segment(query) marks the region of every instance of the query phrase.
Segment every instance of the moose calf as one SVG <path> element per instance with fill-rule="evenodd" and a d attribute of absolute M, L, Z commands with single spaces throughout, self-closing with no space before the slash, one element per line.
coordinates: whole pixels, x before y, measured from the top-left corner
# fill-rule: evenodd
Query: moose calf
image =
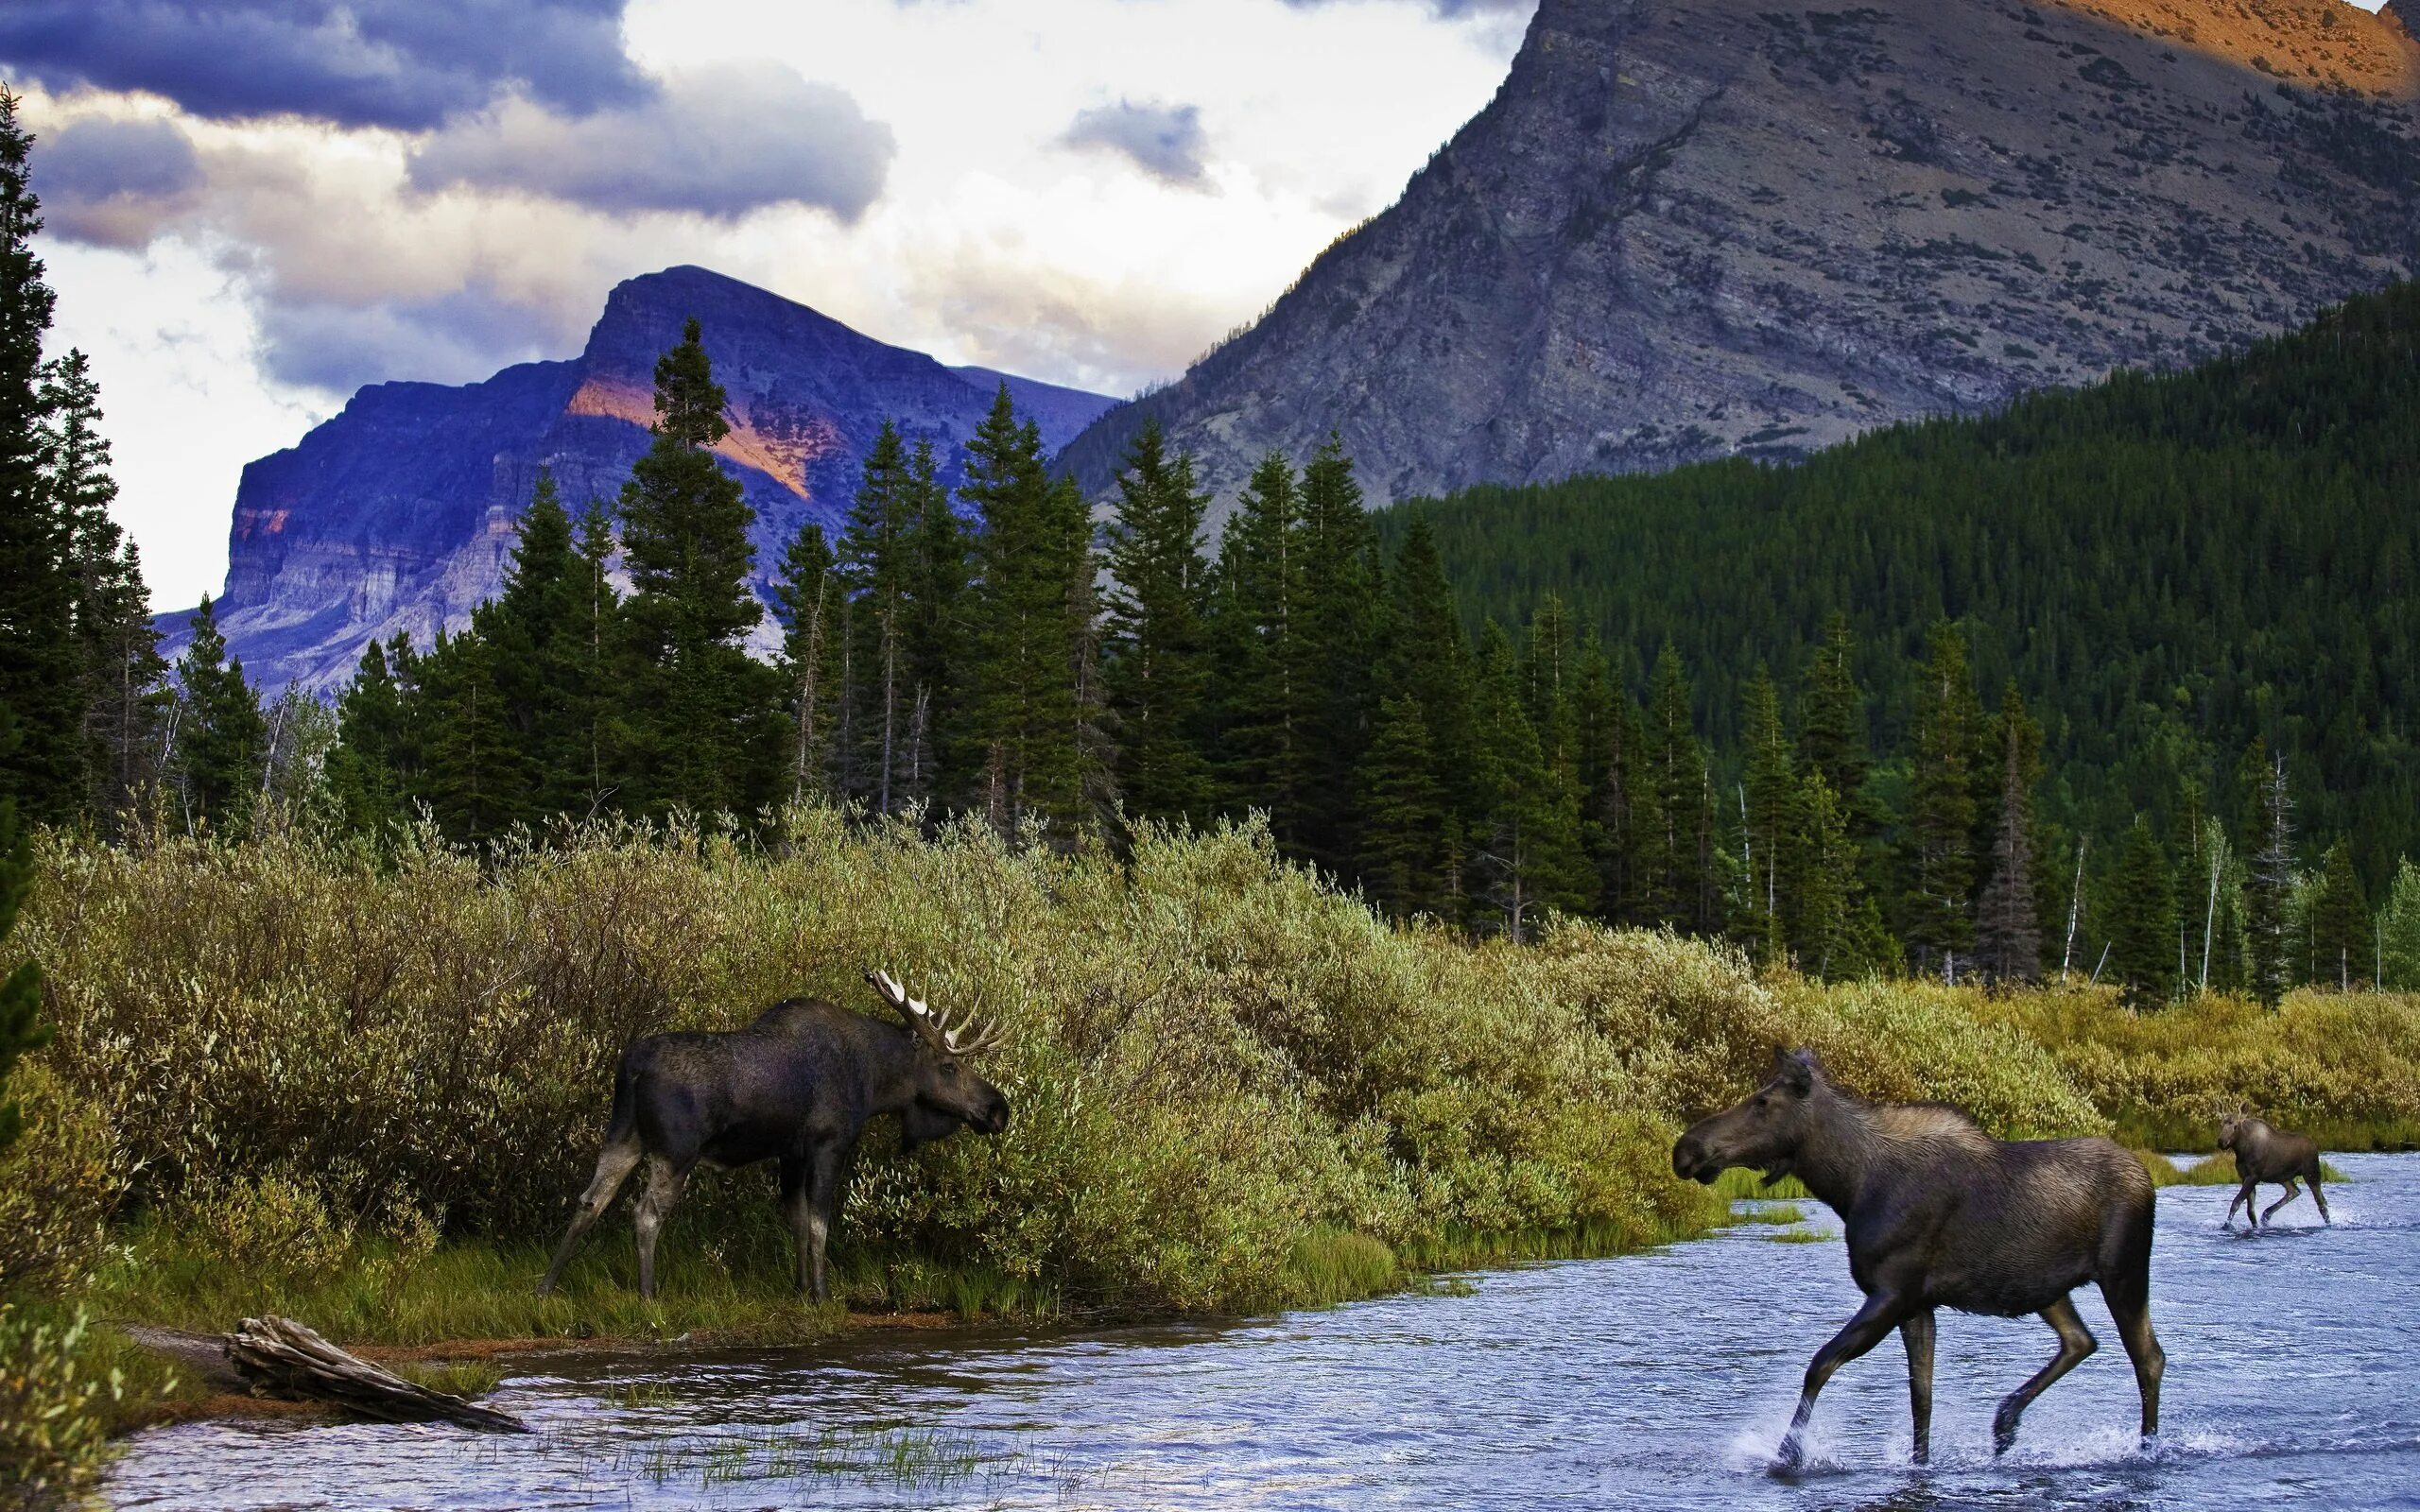
<path fill-rule="evenodd" d="M 2278 1211 L 2297 1196 L 2296 1177 L 2307 1179 L 2325 1224 L 2333 1227 L 2321 1179 L 2322 1167 L 2317 1143 L 2308 1137 L 2278 1130 L 2261 1119 L 2243 1113 L 2230 1113 L 2221 1120 L 2218 1147 L 2233 1153 L 2241 1185 L 2222 1220 L 2222 1227 L 2230 1226 L 2238 1205 L 2241 1205 L 2251 1228 L 2257 1230 Z M 2286 1194 L 2268 1209 L 2255 1215 L 2256 1189 L 2261 1183 L 2282 1184 Z"/>

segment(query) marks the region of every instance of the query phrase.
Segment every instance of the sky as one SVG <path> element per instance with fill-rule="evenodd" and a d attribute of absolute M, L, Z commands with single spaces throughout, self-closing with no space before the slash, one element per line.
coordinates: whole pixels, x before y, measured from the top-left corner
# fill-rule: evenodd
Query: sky
<path fill-rule="evenodd" d="M 47 228 L 37 240 L 59 300 L 50 350 L 83 349 L 99 383 L 124 523 L 140 543 L 156 609 L 188 606 L 223 581 L 229 510 L 243 463 L 294 442 L 365 382 L 476 380 L 514 361 L 574 355 L 614 283 L 673 264 L 698 263 L 768 287 L 893 344 L 1117 395 L 1172 375 L 1230 329 L 1254 318 L 1328 242 L 1377 211 L 1500 83 L 1536 0 L 8 0 L 0 6 L 0 77 L 20 92 Z"/>

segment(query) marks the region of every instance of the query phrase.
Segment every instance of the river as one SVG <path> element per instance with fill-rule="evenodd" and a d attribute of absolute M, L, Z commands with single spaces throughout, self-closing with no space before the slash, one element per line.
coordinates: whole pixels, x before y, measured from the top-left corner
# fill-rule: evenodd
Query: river
<path fill-rule="evenodd" d="M 2016 1450 L 1996 1461 L 1988 1449 L 1992 1405 L 2053 1354 L 2044 1324 L 1941 1314 L 1933 1466 L 1910 1468 L 1903 1357 L 1894 1340 L 1841 1371 L 1816 1414 L 1814 1473 L 1792 1485 L 1763 1474 L 1808 1355 L 1857 1306 L 1832 1214 L 1809 1202 L 1800 1225 L 1752 1224 L 1647 1255 L 1478 1273 L 1442 1291 L 1239 1324 L 1060 1333 L 989 1330 L 869 1333 L 782 1354 L 589 1354 L 527 1360 L 493 1399 L 541 1428 L 535 1439 L 480 1439 L 443 1428 L 199 1423 L 140 1435 L 113 1473 L 110 1494 L 119 1508 L 2420 1508 L 2420 1156 L 2336 1156 L 2351 1181 L 2330 1190 L 2336 1226 L 2324 1229 L 2307 1194 L 2257 1238 L 2219 1228 L 2232 1188 L 2173 1187 L 2160 1194 L 2152 1314 L 2169 1357 L 2160 1445 L 2137 1448 L 2133 1377 L 2096 1291 L 2078 1297 L 2102 1349 L 2031 1408 Z"/>

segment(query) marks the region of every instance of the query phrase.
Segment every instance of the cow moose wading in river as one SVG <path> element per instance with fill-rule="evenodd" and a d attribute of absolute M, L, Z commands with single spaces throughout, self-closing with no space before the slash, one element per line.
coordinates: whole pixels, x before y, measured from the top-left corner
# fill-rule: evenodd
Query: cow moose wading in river
<path fill-rule="evenodd" d="M 1773 1077 L 1743 1103 L 1691 1126 L 1673 1146 L 1674 1173 L 1710 1185 L 1727 1167 L 1755 1167 L 1770 1180 L 1791 1174 L 1843 1219 L 1852 1277 L 1866 1296 L 1863 1306 L 1812 1359 L 1775 1468 L 1794 1472 L 1803 1462 L 1802 1436 L 1822 1387 L 1835 1372 L 1898 1329 L 1907 1349 L 1915 1460 L 1928 1459 L 1936 1308 L 2008 1316 L 2037 1313 L 2059 1334 L 2057 1356 L 1998 1405 L 1993 1423 L 1996 1453 L 2012 1446 L 2025 1407 L 2098 1348 L 2068 1294 L 2085 1282 L 2098 1281 L 2135 1368 L 2141 1400 L 2140 1434 L 2155 1436 L 2164 1355 L 2152 1332 L 2148 1304 L 2154 1195 L 2149 1176 L 2135 1157 L 2105 1138 L 2006 1143 L 1991 1138 L 1961 1111 L 1939 1105 L 1870 1105 L 1832 1086 L 1809 1052 L 1776 1049 Z"/>
<path fill-rule="evenodd" d="M 591 1180 L 536 1292 L 550 1293 L 576 1246 L 644 1159 L 649 1167 L 634 1218 L 641 1297 L 654 1297 L 656 1239 L 694 1167 L 733 1168 L 769 1159 L 779 1161 L 780 1190 L 797 1242 L 797 1283 L 819 1302 L 827 1298 L 826 1246 L 858 1143 L 870 1119 L 896 1114 L 908 1148 L 945 1137 L 962 1125 L 994 1135 L 1007 1127 L 1010 1108 L 1000 1090 L 975 1074 L 965 1061 L 999 1042 L 998 1025 L 955 1025 L 878 971 L 866 978 L 906 1022 L 898 1027 L 815 1000 L 785 1000 L 738 1031 L 670 1033 L 637 1040 L 621 1057 L 604 1144 Z"/>
<path fill-rule="evenodd" d="M 2306 1179 L 2325 1225 L 2333 1226 L 2322 1182 L 2322 1164 L 2318 1145 L 2310 1138 L 2279 1130 L 2259 1118 L 2243 1113 L 2229 1113 L 2221 1119 L 2217 1147 L 2233 1154 L 2241 1184 L 2221 1223 L 2229 1227 L 2238 1205 L 2243 1207 L 2250 1228 L 2256 1229 L 2299 1194 L 2294 1180 Z M 2261 1183 L 2282 1184 L 2286 1194 L 2256 1216 L 2256 1188 Z"/>

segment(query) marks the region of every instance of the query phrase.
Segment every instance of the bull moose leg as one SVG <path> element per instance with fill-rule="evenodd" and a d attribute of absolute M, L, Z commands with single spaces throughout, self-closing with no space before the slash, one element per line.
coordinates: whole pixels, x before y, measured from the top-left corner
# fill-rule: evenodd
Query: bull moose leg
<path fill-rule="evenodd" d="M 2261 1221 L 2263 1226 L 2268 1225 L 2274 1213 L 2296 1198 L 2301 1194 L 2293 1178 L 2290 1177 L 2284 1181 L 2285 1194 L 2262 1212 Z"/>
<path fill-rule="evenodd" d="M 1913 1426 L 1912 1458 L 1917 1465 L 1929 1462 L 1929 1430 L 1933 1400 L 1933 1363 L 1935 1333 L 1935 1314 L 1927 1309 L 1910 1315 L 1899 1326 L 1908 1358 L 1910 1394 Z"/>
<path fill-rule="evenodd" d="M 639 1289 L 642 1298 L 651 1300 L 655 1295 L 655 1252 L 660 1230 L 683 1194 L 687 1171 L 661 1155 L 649 1160 L 647 1188 L 642 1193 L 634 1221 L 639 1263 Z"/>
<path fill-rule="evenodd" d="M 2230 1227 L 2237 1208 L 2240 1206 L 2244 1209 L 2249 1226 L 2257 1228 L 2255 1214 L 2256 1197 L 2256 1183 L 2246 1181 L 2231 1200 L 2221 1227 Z"/>
<path fill-rule="evenodd" d="M 575 1212 L 535 1293 L 539 1297 L 549 1296 L 579 1240 L 609 1207 L 643 1154 L 638 1136 L 634 1133 L 607 1144 L 601 1153 L 590 1183 L 577 1203 Z"/>
<path fill-rule="evenodd" d="M 1804 1463 L 1801 1439 L 1822 1388 L 1841 1366 L 1871 1350 L 1909 1315 L 1909 1308 L 1897 1295 L 1872 1295 L 1847 1324 L 1815 1353 L 1806 1374 L 1801 1398 L 1776 1456 L 1775 1469 L 1785 1473 L 1795 1472 Z"/>
<path fill-rule="evenodd" d="M 855 1141 L 836 1141 L 811 1152 L 808 1160 L 808 1178 L 803 1205 L 811 1296 L 817 1303 L 829 1299 L 826 1258 L 830 1232 L 836 1221 L 847 1174 L 855 1155 Z"/>
<path fill-rule="evenodd" d="M 2059 1379 L 2097 1350 L 2097 1342 L 2078 1315 L 2071 1297 L 2064 1297 L 2038 1314 L 2058 1332 L 2061 1346 L 2054 1359 L 1999 1404 L 1994 1418 L 1995 1453 L 2004 1453 L 2014 1442 L 2021 1415 L 2031 1402 Z"/>

